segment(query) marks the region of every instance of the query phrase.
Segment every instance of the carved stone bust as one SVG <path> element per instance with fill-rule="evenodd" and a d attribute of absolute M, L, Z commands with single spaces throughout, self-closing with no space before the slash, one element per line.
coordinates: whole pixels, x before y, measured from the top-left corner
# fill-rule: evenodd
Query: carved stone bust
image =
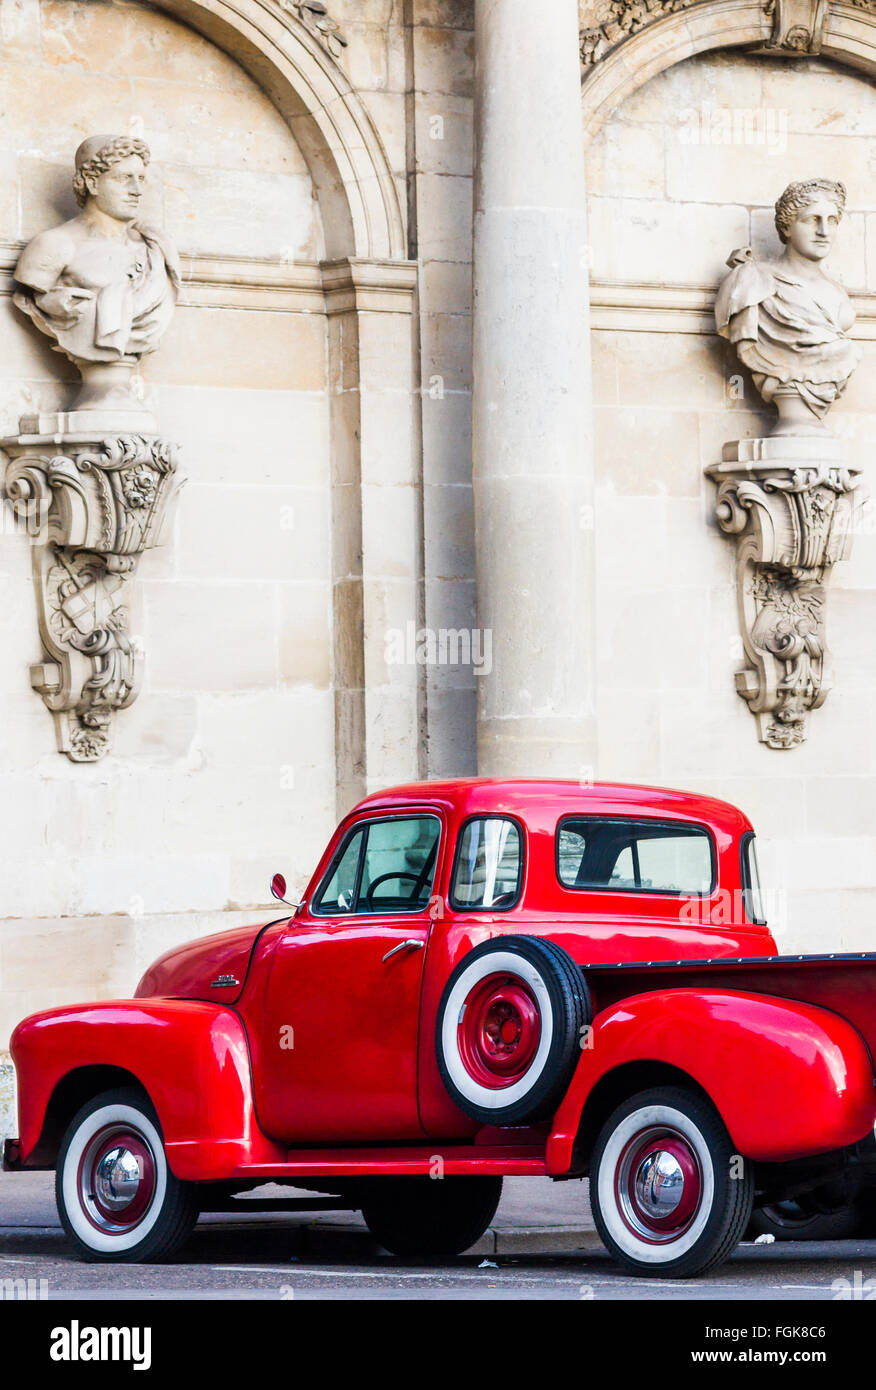
<path fill-rule="evenodd" d="M 733 251 L 727 262 L 731 269 L 718 290 L 715 308 L 717 331 L 735 345 L 739 360 L 750 369 L 755 385 L 765 401 L 776 405 L 779 416 L 774 435 L 827 434 L 824 418 L 834 401 L 842 394 L 862 352 L 847 336 L 856 316 L 844 287 L 826 275 L 821 265 L 830 251 L 845 208 L 846 190 L 841 183 L 821 178 L 789 184 L 775 205 L 775 225 L 784 249 L 772 260 L 758 261 L 750 246 Z"/>
<path fill-rule="evenodd" d="M 37 235 L 22 252 L 15 271 L 15 304 L 78 366 L 84 381 L 76 408 L 112 407 L 138 408 L 133 379 L 141 358 L 156 349 L 174 311 L 180 279 L 177 254 L 164 234 L 137 221 L 151 151 L 143 140 L 100 134 L 85 140 L 76 151 L 73 190 L 82 211 L 73 219 Z"/>

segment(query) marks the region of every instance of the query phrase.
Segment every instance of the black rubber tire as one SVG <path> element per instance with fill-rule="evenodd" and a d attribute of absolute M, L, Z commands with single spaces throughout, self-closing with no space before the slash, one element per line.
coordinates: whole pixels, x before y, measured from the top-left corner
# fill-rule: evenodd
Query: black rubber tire
<path fill-rule="evenodd" d="M 415 1176 L 368 1179 L 362 1197 L 361 1211 L 368 1228 L 380 1245 L 393 1254 L 406 1257 L 447 1257 L 459 1255 L 476 1243 L 492 1222 L 501 1196 L 503 1178 L 488 1176 L 453 1176 L 437 1178 Z"/>
<path fill-rule="evenodd" d="M 454 968 L 443 991 L 437 1014 L 435 1036 L 436 1060 L 442 1080 L 452 1100 L 465 1114 L 485 1124 L 496 1126 L 521 1125 L 551 1118 L 564 1095 L 581 1055 L 583 1029 L 592 1020 L 592 1005 L 586 982 L 577 964 L 565 950 L 551 941 L 536 936 L 497 936 L 474 948 Z M 459 1055 L 448 1057 L 445 1052 L 445 1019 L 456 986 L 464 974 L 483 959 L 498 953 L 517 955 L 529 970 L 535 970 L 543 981 L 550 1004 L 552 1024 L 552 1038 L 546 1057 L 523 1095 L 506 1104 L 501 1104 L 501 1090 L 490 1096 L 473 1079 L 462 1075 L 463 1067 Z M 463 1090 L 454 1074 L 454 1068 L 468 1091 Z M 447 1030 L 455 1036 L 451 1021 Z"/>
<path fill-rule="evenodd" d="M 807 1213 L 802 1211 L 798 1214 L 783 1209 L 784 1204 L 769 1205 L 753 1210 L 746 1238 L 752 1241 L 762 1234 L 773 1235 L 777 1242 L 805 1241 L 828 1241 L 846 1239 L 865 1234 L 866 1223 L 860 1207 L 856 1202 L 829 1213 Z"/>
<path fill-rule="evenodd" d="M 638 1093 L 619 1105 L 602 1127 L 591 1160 L 590 1193 L 593 1216 L 600 1237 L 612 1256 L 631 1274 L 647 1277 L 685 1278 L 700 1275 L 718 1266 L 732 1254 L 747 1228 L 751 1214 L 754 1189 L 753 1164 L 740 1159 L 718 1111 L 710 1101 L 698 1092 L 668 1085 Z M 664 1245 L 643 1243 L 628 1227 L 615 1199 L 617 1166 L 606 1166 L 605 1152 L 611 1140 L 617 1148 L 616 1134 L 635 1133 L 635 1126 L 627 1123 L 637 1112 L 661 1107 L 684 1116 L 700 1134 L 713 1170 L 714 1191 L 707 1215 L 702 1207 L 693 1220 L 702 1227 L 691 1246 L 675 1257 L 671 1246 L 689 1238 L 686 1234 Z M 649 1252 L 649 1258 L 637 1258 L 636 1249 Z M 738 1176 L 731 1176 L 731 1169 L 742 1167 Z M 652 1124 L 643 1118 L 643 1132 Z M 625 1244 L 620 1244 L 615 1232 L 619 1232 Z"/>
<path fill-rule="evenodd" d="M 55 1189 L 58 1212 L 66 1233 L 82 1260 L 103 1263 L 136 1263 L 159 1262 L 170 1258 L 184 1245 L 198 1218 L 197 1185 L 180 1181 L 172 1173 L 167 1162 L 159 1120 L 154 1108 L 143 1092 L 131 1087 L 103 1092 L 82 1106 L 69 1125 L 63 1139 L 57 1161 Z M 156 1216 L 152 1205 L 144 1212 L 143 1225 L 148 1227 L 143 1238 L 123 1248 L 101 1249 L 89 1244 L 80 1233 L 86 1224 L 81 1213 L 74 1215 L 79 1231 L 71 1218 L 65 1191 L 69 1194 L 70 1184 L 67 1168 L 71 1147 L 84 1130 L 87 1135 L 94 1114 L 102 1110 L 111 1111 L 120 1106 L 137 1113 L 154 1131 L 161 1144 L 152 1144 L 156 1165 L 161 1165 L 165 1190 Z M 104 1245 L 111 1238 L 103 1234 Z"/>

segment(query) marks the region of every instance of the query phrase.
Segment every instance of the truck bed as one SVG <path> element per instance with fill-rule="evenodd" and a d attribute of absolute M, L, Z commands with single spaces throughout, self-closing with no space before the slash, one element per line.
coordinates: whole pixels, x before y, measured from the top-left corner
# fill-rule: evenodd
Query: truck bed
<path fill-rule="evenodd" d="M 747 991 L 819 1005 L 844 1017 L 862 1035 L 872 1059 L 876 1056 L 876 952 L 810 954 L 713 959 L 582 964 L 582 968 L 591 991 L 595 1014 L 627 997 L 658 989 L 704 987 Z"/>

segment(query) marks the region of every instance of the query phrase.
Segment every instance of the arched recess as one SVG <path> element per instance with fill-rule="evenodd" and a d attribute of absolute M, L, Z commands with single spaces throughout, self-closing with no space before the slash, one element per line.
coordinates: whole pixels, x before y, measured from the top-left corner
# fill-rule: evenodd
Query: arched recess
<path fill-rule="evenodd" d="M 151 0 L 229 54 L 255 80 L 287 122 L 307 163 L 320 206 L 325 242 L 322 283 L 328 326 L 329 404 L 332 492 L 332 623 L 337 803 L 343 813 L 371 787 L 410 781 L 417 775 L 421 733 L 420 670 L 406 665 L 389 671 L 384 660 L 384 628 L 418 622 L 422 505 L 414 433 L 415 384 L 412 324 L 417 279 L 415 263 L 408 261 L 406 231 L 398 191 L 383 143 L 367 108 L 340 67 L 305 25 L 277 0 Z M 401 521 L 387 531 L 386 515 Z"/>
<path fill-rule="evenodd" d="M 194 28 L 238 62 L 262 88 L 287 121 L 308 164 L 320 204 L 325 232 L 327 258 L 405 259 L 406 237 L 400 202 L 384 146 L 366 108 L 337 63 L 297 17 L 267 0 L 153 0 L 154 4 Z"/>
<path fill-rule="evenodd" d="M 762 0 L 708 0 L 660 17 L 615 46 L 591 68 L 585 70 L 582 85 L 583 114 L 585 137 L 590 140 L 609 116 L 630 94 L 662 71 L 700 53 L 723 48 L 749 48 L 767 52 L 774 24 Z M 876 75 L 876 10 L 842 3 L 831 4 L 823 26 L 819 55 Z M 805 50 L 776 55 L 798 59 L 807 56 Z"/>

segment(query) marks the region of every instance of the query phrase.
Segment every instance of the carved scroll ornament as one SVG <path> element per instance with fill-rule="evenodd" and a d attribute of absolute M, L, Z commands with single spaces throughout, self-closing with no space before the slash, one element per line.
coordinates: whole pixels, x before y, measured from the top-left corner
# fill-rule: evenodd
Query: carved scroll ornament
<path fill-rule="evenodd" d="M 737 690 L 757 719 L 760 740 L 775 750 L 793 748 L 806 740 L 808 714 L 823 705 L 831 685 L 825 625 L 826 585 L 833 565 L 850 554 L 857 511 L 864 499 L 858 472 L 845 466 L 842 441 L 772 439 L 738 441 L 724 447 L 725 462 L 706 471 L 719 484 L 714 513 L 723 532 L 736 537 L 737 598 L 746 667 L 735 676 Z"/>
<path fill-rule="evenodd" d="M 595 65 L 612 49 L 629 37 L 664 16 L 689 8 L 702 0 L 611 0 L 608 16 L 600 24 L 582 29 L 579 35 L 579 46 L 582 65 L 585 69 Z"/>
<path fill-rule="evenodd" d="M 279 0 L 280 7 L 289 13 L 294 14 L 334 58 L 339 57 L 342 49 L 347 46 L 347 41 L 341 32 L 338 23 L 330 16 L 326 5 L 319 0 Z"/>
<path fill-rule="evenodd" d="M 709 0 L 610 0 L 598 10 L 602 22 L 580 29 L 579 40 L 581 63 L 585 72 L 597 64 L 610 52 L 642 29 L 669 15 Z M 820 52 L 830 0 L 763 0 L 764 17 L 772 21 L 772 32 L 766 43 L 755 50 L 793 58 L 805 53 L 816 54 Z M 876 13 L 876 0 L 842 0 L 856 9 Z"/>
<path fill-rule="evenodd" d="M 176 445 L 158 436 L 125 436 L 65 441 L 63 453 L 51 453 L 47 438 L 37 435 L 4 442 L 10 459 L 6 476 L 6 493 L 33 541 L 33 569 L 38 598 L 40 633 L 46 657 L 31 668 L 31 682 L 55 717 L 59 749 L 75 761 L 95 761 L 108 751 L 112 715 L 133 702 L 140 685 L 143 654 L 130 629 L 136 564 L 141 551 L 161 542 L 169 504 L 179 486 Z"/>

